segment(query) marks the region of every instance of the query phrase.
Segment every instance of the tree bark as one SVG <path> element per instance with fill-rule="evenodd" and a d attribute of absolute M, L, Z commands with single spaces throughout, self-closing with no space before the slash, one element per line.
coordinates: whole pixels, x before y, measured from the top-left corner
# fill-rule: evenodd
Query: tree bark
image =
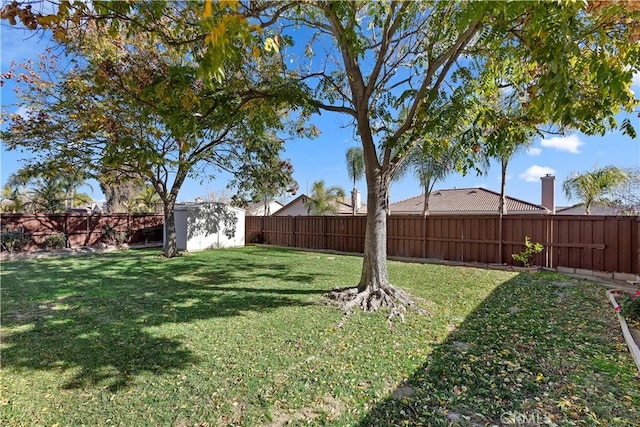
<path fill-rule="evenodd" d="M 429 192 L 425 189 L 423 205 L 423 210 L 422 214 L 424 218 L 425 217 L 429 215 L 429 208 L 430 192 Z"/>
<path fill-rule="evenodd" d="M 177 240 L 174 211 L 175 205 L 175 198 L 167 196 L 163 202 L 164 206 L 163 211 L 165 223 L 165 236 L 163 249 L 164 257 L 169 258 L 175 257 L 178 255 L 176 239 Z"/>
<path fill-rule="evenodd" d="M 386 240 L 387 232 L 387 197 L 390 180 L 383 177 L 379 168 L 369 168 L 367 172 L 367 217 L 365 233 L 364 254 L 363 266 L 360 281 L 358 285 L 358 293 L 367 290 L 374 292 L 389 285 L 387 270 L 387 244 Z"/>
<path fill-rule="evenodd" d="M 354 184 L 354 187 L 351 193 L 352 212 L 352 215 L 355 216 L 356 214 L 356 208 L 357 190 Z"/>
<path fill-rule="evenodd" d="M 499 206 L 499 215 L 503 215 L 507 213 L 506 208 L 506 193 L 505 195 L 506 189 L 506 173 L 508 165 L 508 161 L 503 158 L 501 164 L 501 188 Z"/>

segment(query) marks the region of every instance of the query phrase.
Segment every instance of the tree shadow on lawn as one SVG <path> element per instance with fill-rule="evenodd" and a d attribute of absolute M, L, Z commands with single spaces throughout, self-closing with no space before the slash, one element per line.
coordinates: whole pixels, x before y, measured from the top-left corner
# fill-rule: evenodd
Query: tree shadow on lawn
<path fill-rule="evenodd" d="M 20 369 L 60 371 L 62 375 L 74 372 L 63 388 L 80 388 L 94 385 L 106 387 L 114 391 L 127 386 L 132 378 L 144 372 L 156 374 L 178 370 L 198 363 L 198 359 L 181 341 L 150 332 L 150 327 L 171 323 L 238 316 L 248 312 L 265 312 L 293 306 L 302 307 L 316 305 L 308 294 L 322 294 L 325 290 L 304 288 L 313 278 L 287 271 L 284 265 L 268 269 L 263 264 L 253 263 L 248 259 L 228 259 L 210 263 L 194 258 L 186 257 L 175 260 L 143 259 L 134 254 L 96 257 L 33 260 L 28 262 L 3 263 L 2 304 L 2 366 Z M 251 285 L 256 277 L 263 277 L 265 284 L 275 282 L 283 287 Z"/>
<path fill-rule="evenodd" d="M 640 414 L 632 409 L 640 404 L 640 381 L 619 332 L 619 326 L 601 287 L 585 282 L 556 282 L 558 276 L 524 273 L 498 287 L 435 349 L 430 358 L 387 398 L 376 406 L 360 421 L 360 426 L 398 425 L 461 426 L 484 425 L 543 425 L 548 420 L 559 425 L 590 424 L 595 420 L 629 420 L 627 425 L 640 425 Z"/>

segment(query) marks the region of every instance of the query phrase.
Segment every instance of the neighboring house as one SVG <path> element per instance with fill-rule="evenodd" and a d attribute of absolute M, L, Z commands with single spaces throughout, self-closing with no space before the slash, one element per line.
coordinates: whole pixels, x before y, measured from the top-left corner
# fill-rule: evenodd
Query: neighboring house
<path fill-rule="evenodd" d="M 306 204 L 310 197 L 304 194 L 302 194 L 272 215 L 275 216 L 309 216 L 310 214 L 306 206 Z M 337 213 L 334 215 L 352 215 L 352 206 L 350 197 L 346 197 L 337 203 Z M 366 204 L 356 202 L 356 215 L 366 215 Z"/>
<path fill-rule="evenodd" d="M 86 214 L 84 213 L 90 214 L 92 213 L 97 214 L 102 212 L 102 208 L 98 205 L 96 203 L 92 203 L 92 204 L 87 206 L 84 208 L 69 208 L 67 209 L 67 213 L 77 213 Z"/>
<path fill-rule="evenodd" d="M 265 208 L 265 202 L 258 202 L 256 203 L 249 203 L 245 209 L 247 216 L 267 216 Z M 268 204 L 270 215 L 273 215 L 283 207 L 283 204 L 277 201 L 272 201 Z"/>
<path fill-rule="evenodd" d="M 467 188 L 465 189 L 452 189 L 438 190 L 431 192 L 429 203 L 429 215 L 460 214 L 496 215 L 499 213 L 499 204 L 500 194 L 483 188 Z M 506 196 L 506 214 L 549 214 L 552 212 L 543 206 Z M 418 196 L 400 201 L 390 205 L 390 214 L 397 215 L 404 215 L 423 214 L 424 194 Z"/>
<path fill-rule="evenodd" d="M 636 215 L 640 214 L 640 209 L 631 209 L 631 210 L 615 206 L 597 205 L 592 205 L 590 208 L 590 215 L 600 215 L 604 216 L 611 215 Z M 556 215 L 586 215 L 584 204 L 577 204 L 572 206 L 558 207 L 556 209 Z"/>

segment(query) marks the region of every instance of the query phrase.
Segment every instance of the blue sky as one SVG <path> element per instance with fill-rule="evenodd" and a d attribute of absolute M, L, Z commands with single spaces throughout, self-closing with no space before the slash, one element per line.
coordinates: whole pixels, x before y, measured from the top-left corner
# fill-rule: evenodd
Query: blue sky
<path fill-rule="evenodd" d="M 541 203 L 540 177 L 550 173 L 556 176 L 556 205 L 574 204 L 563 196 L 561 189 L 562 181 L 573 172 L 582 172 L 606 165 L 615 165 L 623 167 L 640 167 L 640 139 L 633 140 L 615 131 L 602 137 L 572 133 L 565 136 L 534 140 L 529 150 L 520 152 L 511 160 L 508 171 L 507 192 L 509 196 L 535 203 Z M 307 191 L 314 181 L 322 179 L 328 185 L 341 185 L 348 193 L 352 185 L 345 168 L 345 151 L 359 143 L 346 118 L 334 113 L 324 112 L 312 119 L 321 132 L 321 137 L 311 140 L 293 138 L 287 142 L 284 157 L 291 159 L 294 167 L 294 177 L 300 185 L 299 194 Z M 34 58 L 50 44 L 48 38 L 8 26 L 3 21 L 0 25 L 0 55 L 2 72 L 8 70 L 11 61 L 22 62 L 27 59 Z M 435 185 L 435 189 L 481 187 L 496 191 L 500 189 L 500 169 L 498 164 L 493 164 L 486 176 L 476 176 L 474 172 L 466 176 L 454 174 Z M 232 193 L 226 189 L 228 177 L 220 174 L 214 181 L 204 178 L 187 181 L 180 192 L 179 201 L 192 201 L 196 196 L 204 197 L 213 192 Z M 4 186 L 9 175 L 19 169 L 25 154 L 18 152 L 7 152 L 3 145 L 0 151 L 0 185 Z M 390 201 L 394 202 L 418 195 L 422 192 L 414 176 L 409 176 L 392 185 Z M 15 112 L 16 108 L 10 105 L 16 102 L 11 85 L 0 87 L 0 101 L 3 111 Z M 98 201 L 104 198 L 97 185 L 81 189 Z M 627 116 L 640 132 L 640 122 L 637 111 L 632 114 L 620 114 L 619 123 Z M 640 75 L 635 75 L 633 89 L 640 98 Z M 357 185 L 365 198 L 366 184 L 362 179 Z"/>

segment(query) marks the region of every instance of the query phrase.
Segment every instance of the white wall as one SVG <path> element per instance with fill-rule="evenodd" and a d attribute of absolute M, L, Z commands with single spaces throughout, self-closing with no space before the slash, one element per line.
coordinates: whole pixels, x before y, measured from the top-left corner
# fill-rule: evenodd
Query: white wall
<path fill-rule="evenodd" d="M 309 212 L 306 206 L 304 205 L 303 198 L 299 198 L 292 204 L 286 206 L 286 209 L 280 209 L 271 216 L 308 216 Z"/>
<path fill-rule="evenodd" d="M 178 250 L 186 250 L 187 223 L 188 213 L 186 209 L 182 210 L 174 209 L 174 217 L 176 233 L 176 246 Z"/>
<path fill-rule="evenodd" d="M 177 244 L 178 250 L 194 251 L 215 248 L 244 246 L 245 210 L 227 206 L 217 203 L 204 203 L 200 204 L 176 207 L 175 213 L 176 218 Z M 222 219 L 226 217 L 234 217 L 236 221 L 232 237 L 228 237 L 224 231 L 230 226 Z"/>

